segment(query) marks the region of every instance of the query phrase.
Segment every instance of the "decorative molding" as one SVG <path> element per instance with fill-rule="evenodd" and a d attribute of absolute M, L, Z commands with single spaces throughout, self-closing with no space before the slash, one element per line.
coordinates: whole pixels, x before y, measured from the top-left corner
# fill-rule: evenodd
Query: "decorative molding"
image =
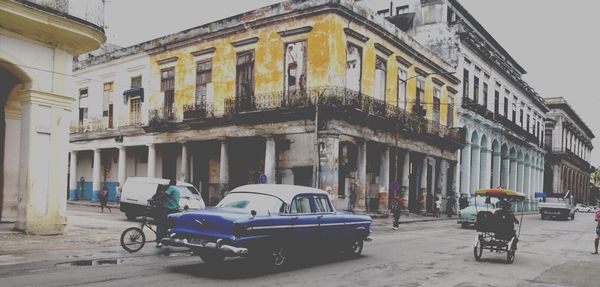
<path fill-rule="evenodd" d="M 305 26 L 303 27 L 297 28 L 289 30 L 279 31 L 278 34 L 282 37 L 287 37 L 302 34 L 308 33 L 312 31 L 312 26 Z"/>
<path fill-rule="evenodd" d="M 458 94 L 458 91 L 452 87 L 450 86 L 445 87 L 447 88 L 448 92 L 452 93 L 453 94 Z"/>
<path fill-rule="evenodd" d="M 259 39 L 259 37 L 253 37 L 251 38 L 250 38 L 233 42 L 231 42 L 231 45 L 234 47 L 239 47 L 251 44 L 257 43 Z"/>
<path fill-rule="evenodd" d="M 387 56 L 391 56 L 389 55 L 393 54 L 393 51 L 387 48 L 381 44 L 379 43 L 375 43 L 374 45 L 376 50 L 380 51 L 381 52 Z"/>
<path fill-rule="evenodd" d="M 105 74 L 100 75 L 100 78 L 103 79 L 114 77 L 117 74 L 114 72 L 110 72 Z"/>
<path fill-rule="evenodd" d="M 396 56 L 396 58 L 397 62 L 406 67 L 406 68 L 410 68 L 408 67 L 412 66 L 412 63 L 404 58 L 400 56 Z"/>
<path fill-rule="evenodd" d="M 344 28 L 345 35 L 351 37 L 360 41 L 364 43 L 365 42 L 369 40 L 369 37 L 365 36 L 354 30 L 350 28 Z"/>
<path fill-rule="evenodd" d="M 157 62 L 158 65 L 163 65 L 175 62 L 178 60 L 178 57 L 176 56 L 168 58 L 165 59 L 159 60 Z"/>
<path fill-rule="evenodd" d="M 200 56 L 214 53 L 216 50 L 215 46 L 210 48 L 204 49 L 197 51 L 191 52 L 191 54 L 195 57 L 196 57 Z"/>
<path fill-rule="evenodd" d="M 422 76 L 427 76 L 428 74 L 428 73 L 420 68 L 416 67 L 415 66 L 415 71 L 416 73 L 421 75 Z"/>
<path fill-rule="evenodd" d="M 443 86 L 446 84 L 444 82 L 435 77 L 432 77 L 433 84 L 434 83 L 438 85 Z"/>
<path fill-rule="evenodd" d="M 132 67 L 125 69 L 129 72 L 133 72 L 144 69 L 145 67 L 145 65 L 140 65 Z"/>

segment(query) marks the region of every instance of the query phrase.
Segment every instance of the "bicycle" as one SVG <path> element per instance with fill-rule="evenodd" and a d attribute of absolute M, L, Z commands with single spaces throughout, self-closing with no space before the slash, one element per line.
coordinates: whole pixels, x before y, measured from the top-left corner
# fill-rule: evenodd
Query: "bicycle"
<path fill-rule="evenodd" d="M 153 217 L 149 214 L 155 207 L 149 202 L 147 206 L 146 211 L 143 216 L 139 227 L 130 227 L 124 230 L 121 235 L 120 240 L 121 245 L 127 252 L 132 253 L 139 251 L 145 245 L 146 241 L 146 237 L 144 233 L 144 227 L 150 230 L 156 235 L 155 238 L 158 237 L 156 228 L 153 228 L 148 219 L 148 217 Z M 157 238 L 155 240 L 151 242 L 157 242 Z"/>

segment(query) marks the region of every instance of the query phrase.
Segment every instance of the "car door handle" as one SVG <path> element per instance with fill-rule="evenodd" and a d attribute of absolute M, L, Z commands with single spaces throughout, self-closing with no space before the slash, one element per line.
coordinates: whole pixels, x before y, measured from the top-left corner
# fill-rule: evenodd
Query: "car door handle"
<path fill-rule="evenodd" d="M 323 215 L 318 215 L 317 218 L 319 219 L 323 218 Z"/>

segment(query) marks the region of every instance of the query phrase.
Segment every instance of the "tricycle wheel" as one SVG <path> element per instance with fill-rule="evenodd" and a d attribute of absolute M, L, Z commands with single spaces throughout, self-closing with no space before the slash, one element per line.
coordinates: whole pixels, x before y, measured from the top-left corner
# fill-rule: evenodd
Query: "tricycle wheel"
<path fill-rule="evenodd" d="M 476 261 L 480 261 L 480 260 L 482 256 L 483 246 L 480 244 L 477 245 L 479 246 L 475 246 L 474 249 L 474 256 L 476 260 Z"/>
<path fill-rule="evenodd" d="M 145 235 L 141 229 L 137 227 L 130 227 L 125 230 L 121 235 L 120 242 L 122 247 L 127 251 L 131 253 L 139 251 L 144 246 L 145 242 Z"/>
<path fill-rule="evenodd" d="M 515 251 L 513 250 L 508 250 L 507 253 L 507 262 L 508 264 L 512 264 L 514 262 L 515 256 Z"/>

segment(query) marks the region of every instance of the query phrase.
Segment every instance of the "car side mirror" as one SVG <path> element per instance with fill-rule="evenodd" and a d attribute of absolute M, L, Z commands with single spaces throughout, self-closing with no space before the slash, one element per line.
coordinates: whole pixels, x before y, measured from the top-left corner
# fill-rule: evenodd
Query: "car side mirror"
<path fill-rule="evenodd" d="M 185 210 L 183 211 L 188 211 L 189 207 L 188 205 L 185 205 L 183 209 Z"/>
<path fill-rule="evenodd" d="M 251 210 L 251 212 L 250 212 L 252 216 L 256 216 L 257 212 L 255 210 Z"/>

